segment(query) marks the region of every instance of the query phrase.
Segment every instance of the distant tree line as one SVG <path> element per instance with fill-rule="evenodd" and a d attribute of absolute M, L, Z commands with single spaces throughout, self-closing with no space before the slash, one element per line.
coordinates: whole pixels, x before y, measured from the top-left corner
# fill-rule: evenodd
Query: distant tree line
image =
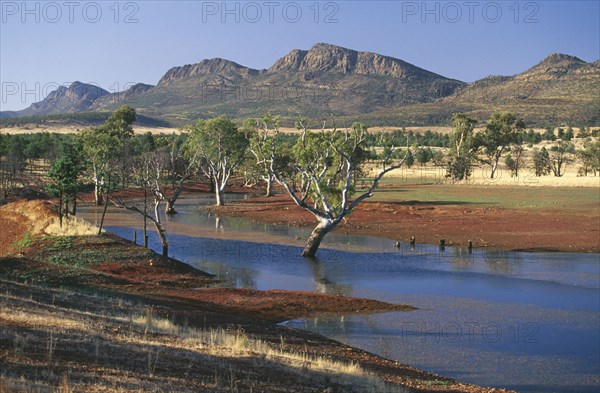
<path fill-rule="evenodd" d="M 592 172 L 595 176 L 600 170 L 598 131 L 591 132 L 589 128 L 581 127 L 577 136 L 579 138 L 586 138 L 582 149 L 576 151 L 575 146 L 571 141 L 574 137 L 574 131 L 570 126 L 566 129 L 558 128 L 557 132 L 551 127 L 547 127 L 543 135 L 530 128 L 527 132 L 523 122 L 510 113 L 495 113 L 487 121 L 483 131 L 475 132 L 473 127 L 479 122 L 457 113 L 453 117 L 453 130 L 450 136 L 450 146 L 445 159 L 442 160 L 446 167 L 446 176 L 454 181 L 467 179 L 471 176 L 472 168 L 479 165 L 488 165 L 490 169 L 490 179 L 494 178 L 502 158 L 511 175 L 517 177 L 522 169 L 531 168 L 536 177 L 543 176 L 551 173 L 558 178 L 564 175 L 566 166 L 574 162 L 578 157 L 583 165 L 577 174 L 586 176 Z M 532 146 L 545 140 L 554 142 L 548 150 L 544 145 L 540 150 Z M 525 145 L 533 149 L 529 164 L 526 162 Z M 590 136 L 594 136 L 596 141 L 591 140 Z"/>
<path fill-rule="evenodd" d="M 111 112 L 77 112 L 73 113 L 26 116 L 7 118 L 0 118 L 0 127 L 27 127 L 34 124 L 36 128 L 41 128 L 40 125 L 44 126 L 55 123 L 80 123 L 84 126 L 99 125 L 106 121 L 111 116 Z M 162 127 L 172 127 L 171 123 L 165 120 L 137 114 L 137 122 L 147 126 Z"/>

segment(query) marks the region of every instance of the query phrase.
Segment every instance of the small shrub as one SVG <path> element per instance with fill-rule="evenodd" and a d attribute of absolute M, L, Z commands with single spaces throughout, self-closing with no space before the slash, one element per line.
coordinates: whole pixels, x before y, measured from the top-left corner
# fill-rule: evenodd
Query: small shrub
<path fill-rule="evenodd" d="M 50 249 L 51 250 L 58 250 L 71 249 L 73 245 L 72 243 L 72 239 L 69 237 L 56 237 L 53 244 Z"/>
<path fill-rule="evenodd" d="M 15 242 L 13 247 L 17 249 L 21 249 L 29 247 L 31 244 L 31 236 L 30 232 L 25 232 L 23 239 L 19 240 L 20 241 Z"/>

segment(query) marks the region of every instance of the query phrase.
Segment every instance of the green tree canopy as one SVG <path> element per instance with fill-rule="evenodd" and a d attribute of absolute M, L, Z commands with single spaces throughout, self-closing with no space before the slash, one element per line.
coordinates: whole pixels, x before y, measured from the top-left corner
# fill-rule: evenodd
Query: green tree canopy
<path fill-rule="evenodd" d="M 477 147 L 474 143 L 474 128 L 477 123 L 477 120 L 470 118 L 463 114 L 457 113 L 452 116 L 453 122 L 453 131 L 450 136 L 450 149 L 447 162 L 447 172 L 446 176 L 454 180 L 462 180 L 467 178 L 471 175 L 472 167 L 476 154 Z"/>
<path fill-rule="evenodd" d="M 234 171 L 245 159 L 248 140 L 244 133 L 240 131 L 235 123 L 223 116 L 215 118 L 197 121 L 191 128 L 189 137 L 186 142 L 187 156 L 196 162 L 200 170 L 215 183 L 216 204 L 219 206 L 224 205 L 224 189 L 230 177 Z"/>
<path fill-rule="evenodd" d="M 491 172 L 490 177 L 493 179 L 497 169 L 499 161 L 503 153 L 508 149 L 511 144 L 517 144 L 522 138 L 520 134 L 524 131 L 525 126 L 522 120 L 518 120 L 512 113 L 506 112 L 494 113 L 488 121 L 484 132 L 477 134 L 475 145 L 482 147 L 487 158 L 485 162 L 491 166 Z"/>
<path fill-rule="evenodd" d="M 75 202 L 75 195 L 79 185 L 78 180 L 84 169 L 82 148 L 79 144 L 71 142 L 66 142 L 61 145 L 58 157 L 53 161 L 48 174 L 50 181 L 47 187 L 47 191 L 50 195 L 59 197 L 59 212 L 60 224 L 62 227 L 62 222 L 63 212 L 68 212 L 69 200 Z M 63 203 L 66 205 L 63 210 Z"/>
<path fill-rule="evenodd" d="M 115 136 L 121 140 L 127 139 L 133 136 L 133 129 L 132 125 L 136 120 L 136 110 L 128 105 L 123 105 L 110 115 L 103 125 L 99 128 L 112 136 Z"/>

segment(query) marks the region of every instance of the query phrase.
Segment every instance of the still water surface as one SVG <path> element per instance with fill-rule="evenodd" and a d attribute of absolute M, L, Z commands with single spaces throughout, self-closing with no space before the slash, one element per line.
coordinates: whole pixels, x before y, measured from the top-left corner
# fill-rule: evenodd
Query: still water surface
<path fill-rule="evenodd" d="M 305 290 L 369 298 L 417 306 L 419 311 L 290 320 L 285 325 L 309 330 L 400 362 L 476 384 L 515 389 L 522 392 L 598 392 L 600 388 L 600 254 L 529 253 L 476 250 L 470 255 L 465 249 L 448 247 L 442 251 L 436 246 L 418 244 L 413 248 L 404 244 L 397 250 L 391 240 L 368 236 L 352 236 L 335 233 L 328 235 L 315 261 L 298 256 L 311 229 L 256 223 L 242 218 L 218 217 L 199 209 L 199 205 L 210 203 L 210 198 L 184 198 L 178 205 L 179 214 L 169 218 L 167 222 L 171 256 L 216 275 L 230 285 L 247 288 Z M 108 230 L 131 240 L 134 228 L 140 228 L 141 219 L 132 212 L 109 210 L 106 223 Z M 100 214 L 93 208 L 82 208 L 80 215 L 93 222 Z M 152 230 L 149 243 L 156 251 L 161 247 Z"/>

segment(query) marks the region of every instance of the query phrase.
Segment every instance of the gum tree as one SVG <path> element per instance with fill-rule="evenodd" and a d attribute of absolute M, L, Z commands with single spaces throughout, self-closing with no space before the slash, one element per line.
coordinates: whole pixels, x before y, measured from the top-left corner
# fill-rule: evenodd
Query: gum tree
<path fill-rule="evenodd" d="M 547 175 L 551 171 L 551 166 L 550 157 L 548 152 L 545 147 L 541 147 L 543 148 L 540 150 L 535 149 L 533 153 L 533 167 L 535 176 L 539 177 Z"/>
<path fill-rule="evenodd" d="M 273 148 L 270 157 L 270 169 L 276 181 L 284 188 L 295 203 L 314 215 L 318 222 L 311 234 L 302 253 L 303 257 L 314 257 L 324 237 L 351 213 L 353 209 L 366 199 L 372 196 L 383 176 L 390 171 L 400 168 L 410 154 L 404 154 L 402 159 L 394 165 L 391 158 L 396 149 L 390 138 L 384 147 L 385 155 L 380 162 L 382 166 L 365 192 L 360 193 L 352 200 L 355 191 L 355 173 L 360 169 L 366 158 L 364 147 L 367 134 L 367 129 L 365 125 L 358 123 L 353 124 L 352 128 L 342 131 L 335 129 L 330 132 L 321 131 L 317 132 L 308 131 L 302 121 L 298 125 L 302 135 L 293 147 L 290 161 L 284 172 L 278 164 Z M 299 188 L 294 186 L 299 183 Z"/>
<path fill-rule="evenodd" d="M 160 149 L 164 150 L 167 163 L 166 167 L 170 186 L 170 195 L 165 195 L 166 204 L 165 209 L 165 214 L 176 214 L 175 205 L 184 187 L 185 182 L 192 176 L 196 162 L 192 159 L 185 159 L 185 142 L 187 137 L 186 133 L 173 136 L 159 137 L 157 143 Z"/>
<path fill-rule="evenodd" d="M 160 209 L 162 203 L 165 199 L 164 192 L 162 185 L 162 175 L 168 163 L 167 151 L 163 149 L 155 149 L 141 153 L 143 154 L 135 158 L 132 166 L 134 179 L 142 189 L 144 194 L 143 207 L 141 208 L 134 202 L 127 202 L 115 196 L 111 198 L 114 204 L 118 207 L 133 211 L 141 215 L 144 220 L 144 244 L 147 248 L 146 238 L 147 228 L 147 220 L 150 220 L 154 226 L 162 247 L 162 255 L 168 258 L 168 251 L 169 247 L 165 228 L 161 220 Z M 148 195 L 151 195 L 153 199 L 153 209 L 149 213 L 148 208 Z"/>
<path fill-rule="evenodd" d="M 568 142 L 558 141 L 556 145 L 552 146 L 550 150 L 550 163 L 553 174 L 557 177 L 562 177 L 564 174 L 565 168 L 567 164 L 572 162 L 573 160 L 571 156 L 575 153 L 575 149 L 573 144 Z"/>
<path fill-rule="evenodd" d="M 581 159 L 583 165 L 582 170 L 583 174 L 587 176 L 589 172 L 593 172 L 594 176 L 600 171 L 600 141 L 593 142 L 589 142 L 585 144 L 582 150 L 577 151 L 577 157 Z"/>
<path fill-rule="evenodd" d="M 520 139 L 520 133 L 522 133 L 525 127 L 522 121 L 517 119 L 513 114 L 506 112 L 501 113 L 494 113 L 488 121 L 485 131 L 477 135 L 476 140 L 476 145 L 483 147 L 486 158 L 485 162 L 491 166 L 490 178 L 493 179 L 497 170 L 499 161 L 503 153 L 508 150 L 510 145 L 517 143 Z"/>
<path fill-rule="evenodd" d="M 115 111 L 106 121 L 102 126 L 84 131 L 81 136 L 84 154 L 85 154 L 92 172 L 92 179 L 94 183 L 94 191 L 96 205 L 101 205 L 103 200 L 102 194 L 108 192 L 108 187 L 116 170 L 116 163 L 121 155 L 123 159 L 123 148 L 125 144 L 133 135 L 132 123 L 136 120 L 135 109 L 125 105 Z"/>
<path fill-rule="evenodd" d="M 92 180 L 94 184 L 94 193 L 96 206 L 103 205 L 103 194 L 108 191 L 108 185 L 111 180 L 110 178 L 115 169 L 114 163 L 117 155 L 117 150 L 120 146 L 120 142 L 118 138 L 114 137 L 98 128 L 83 131 L 81 137 L 83 148 L 91 173 Z"/>
<path fill-rule="evenodd" d="M 191 128 L 186 144 L 187 153 L 190 160 L 196 162 L 201 172 L 214 184 L 214 188 L 217 206 L 225 205 L 224 196 L 224 190 L 232 174 L 245 158 L 248 141 L 245 134 L 239 130 L 235 123 L 225 117 L 221 116 L 213 119 L 197 121 Z"/>
<path fill-rule="evenodd" d="M 279 172 L 282 173 L 288 163 L 290 152 L 289 150 L 290 144 L 273 136 L 280 136 L 279 131 L 280 117 L 266 114 L 261 117 L 254 119 L 248 119 L 244 127 L 249 143 L 249 150 L 254 160 L 254 166 L 258 169 L 259 175 L 266 184 L 266 197 L 273 197 L 273 186 L 276 179 L 271 169 L 271 164 L 274 157 L 274 164 Z"/>
<path fill-rule="evenodd" d="M 510 149 L 510 153 L 505 159 L 505 164 L 507 168 L 510 172 L 512 177 L 519 177 L 519 172 L 523 166 L 524 158 L 525 151 L 523 145 L 517 144 Z"/>
<path fill-rule="evenodd" d="M 462 180 L 468 178 L 471 174 L 472 163 L 476 155 L 477 146 L 474 145 L 474 127 L 478 120 L 468 118 L 465 114 L 455 113 L 452 118 L 454 130 L 450 136 L 450 149 L 448 154 L 447 169 L 447 176 L 453 180 Z"/>

